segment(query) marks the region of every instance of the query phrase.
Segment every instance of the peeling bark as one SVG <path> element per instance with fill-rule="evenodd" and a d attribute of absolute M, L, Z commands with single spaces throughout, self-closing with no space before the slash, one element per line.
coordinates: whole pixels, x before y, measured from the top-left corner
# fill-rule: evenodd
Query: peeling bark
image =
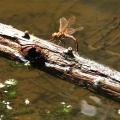
<path fill-rule="evenodd" d="M 120 101 L 120 72 L 119 72 L 108 67 L 104 65 L 98 63 L 87 58 L 85 58 L 81 56 L 70 48 L 66 49 L 62 47 L 48 41 L 46 41 L 31 35 L 27 32 L 23 32 L 14 28 L 11 26 L 0 24 L 0 53 L 3 53 L 8 55 L 6 56 L 11 56 L 21 61 L 26 63 L 29 62 L 32 64 L 36 64 L 38 66 L 36 67 L 44 66 L 44 67 L 46 71 L 50 69 L 50 70 L 61 74 L 57 74 L 59 77 L 64 78 L 66 77 L 69 78 L 69 82 L 71 82 L 79 86 L 82 86 L 88 89 L 103 95 L 106 95 L 110 97 L 115 100 Z"/>

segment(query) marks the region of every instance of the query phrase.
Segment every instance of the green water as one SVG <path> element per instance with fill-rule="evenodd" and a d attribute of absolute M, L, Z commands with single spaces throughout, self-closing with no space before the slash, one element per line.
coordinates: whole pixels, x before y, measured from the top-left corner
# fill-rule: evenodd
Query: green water
<path fill-rule="evenodd" d="M 104 64 L 117 70 L 120 71 L 120 24 L 119 26 L 120 18 L 120 0 L 100 0 L 102 1 L 94 0 L 45 0 L 20 0 L 22 1 L 14 0 L 0 0 L 0 22 L 5 24 L 9 24 L 23 31 L 28 30 L 32 34 L 36 36 L 47 40 L 51 38 L 51 34 L 58 31 L 59 27 L 59 19 L 62 17 L 69 18 L 73 16 L 76 16 L 76 21 L 73 27 L 79 27 L 83 26 L 84 30 L 80 32 L 75 33 L 74 35 L 77 39 L 79 43 L 79 50 L 82 55 Z M 13 100 L 12 103 L 13 108 L 12 112 L 14 112 L 17 120 L 45 120 L 89 120 L 118 120 L 120 116 L 118 112 L 120 109 L 120 104 L 113 101 L 102 96 L 94 94 L 89 91 L 79 87 L 73 85 L 57 78 L 37 69 L 33 68 L 28 68 L 21 66 L 21 64 L 16 62 L 10 61 L 4 58 L 0 57 L 0 81 L 3 81 L 7 79 L 13 78 L 19 81 L 18 95 L 17 99 Z M 75 112 L 71 114 L 56 115 L 56 109 L 63 107 L 63 105 L 59 102 L 65 102 L 65 106 L 71 105 Z M 75 46 L 73 40 L 66 40 L 66 47 L 72 46 L 75 50 Z M 24 102 L 25 98 L 29 98 L 30 104 L 26 106 Z"/>

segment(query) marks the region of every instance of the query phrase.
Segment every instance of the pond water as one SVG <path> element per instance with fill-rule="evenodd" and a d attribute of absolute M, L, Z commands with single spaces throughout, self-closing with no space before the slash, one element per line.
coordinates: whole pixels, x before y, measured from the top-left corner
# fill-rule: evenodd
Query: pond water
<path fill-rule="evenodd" d="M 58 31 L 59 27 L 59 20 L 62 16 L 68 19 L 73 16 L 76 16 L 76 21 L 73 27 L 84 27 L 83 31 L 77 32 L 74 35 L 77 39 L 79 43 L 79 48 L 80 54 L 98 62 L 102 63 L 119 71 L 120 71 L 120 14 L 120 0 L 100 0 L 102 1 L 94 0 L 36 0 L 10 0 L 12 1 L 4 0 L 0 0 L 0 22 L 5 24 L 9 24 L 23 31 L 28 30 L 32 34 L 40 38 L 47 40 L 51 39 L 51 34 Z M 12 107 L 14 108 L 10 111 L 14 114 L 16 120 L 66 120 L 116 120 L 120 119 L 120 104 L 114 101 L 93 93 L 83 88 L 79 87 L 67 82 L 50 75 L 42 71 L 35 68 L 29 67 L 30 68 L 25 67 L 20 63 L 11 61 L 0 56 L 0 81 L 12 78 L 19 81 L 19 86 L 17 91 L 18 95 L 16 99 L 11 102 Z M 70 40 L 66 40 L 66 47 L 72 46 L 74 50 L 75 48 L 74 41 Z M 60 110 L 63 111 L 63 109 L 71 107 L 73 113 L 65 112 L 61 113 Z M 28 98 L 30 102 L 29 106 L 24 103 L 27 98 Z"/>

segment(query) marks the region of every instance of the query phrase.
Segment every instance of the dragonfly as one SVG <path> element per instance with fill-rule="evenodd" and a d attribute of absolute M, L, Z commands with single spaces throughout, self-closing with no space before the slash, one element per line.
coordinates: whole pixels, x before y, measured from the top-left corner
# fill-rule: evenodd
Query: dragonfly
<path fill-rule="evenodd" d="M 52 34 L 52 40 L 59 40 L 61 44 L 62 40 L 62 39 L 67 38 L 73 39 L 76 45 L 76 50 L 78 53 L 78 43 L 77 39 L 73 36 L 71 35 L 77 31 L 81 31 L 83 28 L 84 27 L 77 28 L 75 29 L 70 27 L 74 24 L 75 20 L 75 17 L 74 16 L 72 17 L 67 21 L 64 17 L 60 18 L 60 23 L 59 32 L 56 33 L 56 32 Z"/>

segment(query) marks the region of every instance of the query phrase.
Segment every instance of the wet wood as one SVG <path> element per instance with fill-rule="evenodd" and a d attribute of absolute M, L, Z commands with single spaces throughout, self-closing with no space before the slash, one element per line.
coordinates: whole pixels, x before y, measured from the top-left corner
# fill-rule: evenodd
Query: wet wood
<path fill-rule="evenodd" d="M 49 73 L 59 77 L 63 79 L 68 77 L 68 81 L 73 83 L 79 86 L 82 86 L 99 94 L 106 95 L 104 96 L 110 97 L 115 100 L 120 101 L 120 72 L 119 72 L 108 67 L 104 65 L 98 63 L 87 58 L 83 57 L 69 47 L 70 48 L 66 49 L 53 43 L 46 40 L 41 39 L 31 35 L 27 32 L 23 32 L 14 28 L 13 27 L 8 25 L 0 24 L 0 51 L 1 55 L 8 58 L 12 58 L 17 59 L 26 64 L 30 63 L 32 65 L 39 67 L 43 66 L 43 70 L 49 71 Z"/>

